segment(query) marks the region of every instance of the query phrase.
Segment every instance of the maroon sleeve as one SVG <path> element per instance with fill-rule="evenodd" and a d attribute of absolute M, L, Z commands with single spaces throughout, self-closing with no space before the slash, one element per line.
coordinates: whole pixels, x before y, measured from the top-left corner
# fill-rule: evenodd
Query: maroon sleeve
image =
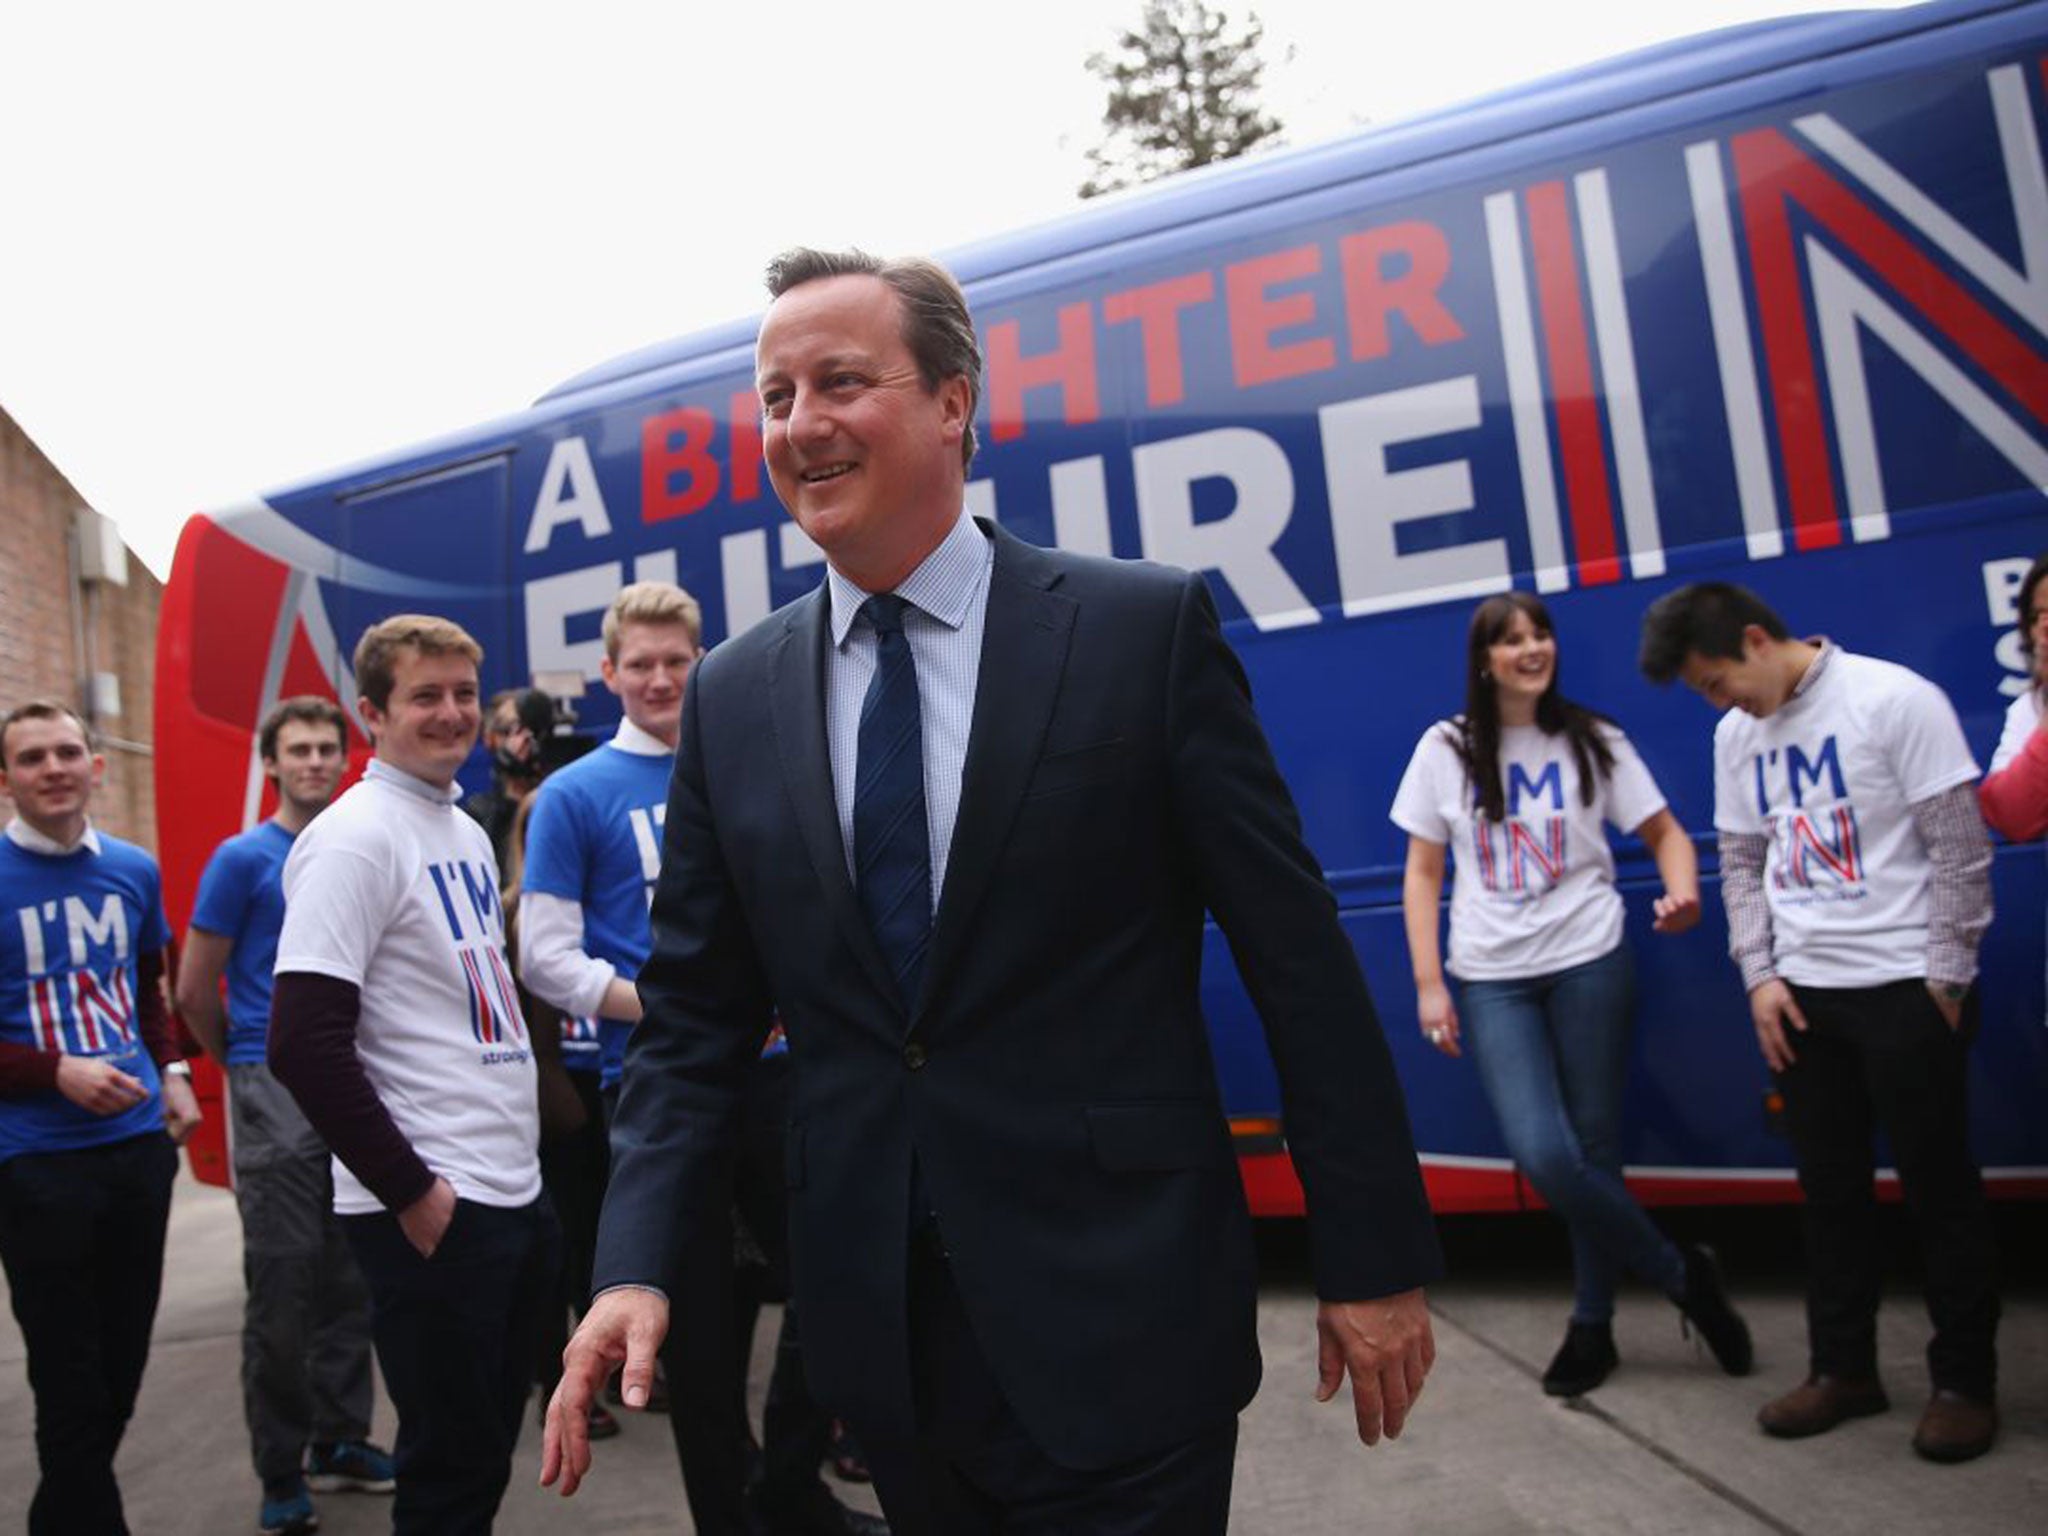
<path fill-rule="evenodd" d="M 314 973 L 280 973 L 274 983 L 267 1061 L 274 1075 L 290 1090 L 309 1122 L 345 1166 L 395 1215 L 427 1193 L 435 1177 L 394 1123 L 368 1079 L 354 1045 L 360 1010 L 360 991 L 354 983 Z"/>
<path fill-rule="evenodd" d="M 56 1090 L 57 1071 L 62 1053 L 43 1051 L 19 1042 L 0 1040 L 0 1099 L 24 1098 Z"/>
<path fill-rule="evenodd" d="M 184 1058 L 163 996 L 162 981 L 165 970 L 164 952 L 159 950 L 137 954 L 136 1024 L 144 1047 L 150 1057 L 159 1067 Z"/>

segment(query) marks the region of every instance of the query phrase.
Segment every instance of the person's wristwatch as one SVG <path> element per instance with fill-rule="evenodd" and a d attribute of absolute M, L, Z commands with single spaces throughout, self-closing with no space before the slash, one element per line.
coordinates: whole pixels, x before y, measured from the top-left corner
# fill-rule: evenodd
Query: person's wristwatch
<path fill-rule="evenodd" d="M 168 1078 L 181 1078 L 189 1081 L 192 1075 L 189 1062 L 182 1060 L 175 1060 L 164 1064 L 161 1069 L 161 1074 Z"/>
<path fill-rule="evenodd" d="M 1937 984 L 1936 989 L 1940 997 L 1949 1002 L 1959 1004 L 1966 999 L 1970 989 L 1968 985 L 1949 982 Z"/>

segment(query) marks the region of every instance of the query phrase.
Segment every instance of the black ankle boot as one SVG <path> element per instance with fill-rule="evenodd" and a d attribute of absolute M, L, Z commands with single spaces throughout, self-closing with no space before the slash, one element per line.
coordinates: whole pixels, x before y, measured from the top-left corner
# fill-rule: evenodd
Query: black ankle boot
<path fill-rule="evenodd" d="M 1750 1332 L 1729 1299 L 1718 1260 L 1712 1249 L 1702 1245 L 1690 1245 L 1683 1249 L 1686 1273 L 1685 1288 L 1677 1303 L 1686 1319 L 1697 1329 L 1724 1372 L 1732 1376 L 1746 1376 L 1753 1366 L 1753 1348 Z"/>
<path fill-rule="evenodd" d="M 1619 1362 L 1610 1324 L 1572 1321 L 1564 1340 L 1543 1375 L 1542 1386 L 1547 1395 L 1562 1397 L 1578 1396 L 1599 1386 Z"/>

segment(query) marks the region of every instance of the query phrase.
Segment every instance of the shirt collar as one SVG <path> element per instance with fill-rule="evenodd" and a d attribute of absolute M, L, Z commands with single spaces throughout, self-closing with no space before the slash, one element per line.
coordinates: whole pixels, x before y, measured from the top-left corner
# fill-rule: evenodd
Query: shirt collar
<path fill-rule="evenodd" d="M 382 783 L 438 805 L 451 805 L 464 797 L 459 782 L 443 788 L 395 767 L 382 759 L 373 757 L 366 766 L 364 780 Z"/>
<path fill-rule="evenodd" d="M 60 843 L 37 830 L 17 815 L 10 819 L 5 828 L 5 835 L 20 848 L 30 852 L 53 857 L 68 856 L 82 848 L 97 856 L 102 852 L 100 838 L 88 818 L 80 839 L 69 845 Z"/>
<path fill-rule="evenodd" d="M 1798 699 L 1810 692 L 1817 683 L 1833 656 L 1838 654 L 1839 648 L 1826 635 L 1806 636 L 1806 643 L 1817 647 L 1818 653 L 1793 689 L 1788 701 Z"/>
<path fill-rule="evenodd" d="M 610 745 L 618 750 L 635 756 L 664 757 L 674 756 L 675 749 L 623 716 Z"/>
<path fill-rule="evenodd" d="M 947 535 L 894 591 L 913 607 L 955 631 L 964 624 L 993 559 L 993 543 L 964 509 Z M 842 647 L 869 593 L 828 564 L 827 576 L 833 646 Z"/>

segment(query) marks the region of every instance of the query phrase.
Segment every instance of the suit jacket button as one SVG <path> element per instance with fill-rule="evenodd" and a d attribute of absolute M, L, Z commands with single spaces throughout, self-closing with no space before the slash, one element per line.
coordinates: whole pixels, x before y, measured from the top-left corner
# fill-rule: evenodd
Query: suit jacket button
<path fill-rule="evenodd" d="M 927 1059 L 927 1053 L 921 1043 L 913 1041 L 905 1046 L 903 1053 L 903 1059 L 907 1067 L 913 1071 L 923 1068 Z"/>

